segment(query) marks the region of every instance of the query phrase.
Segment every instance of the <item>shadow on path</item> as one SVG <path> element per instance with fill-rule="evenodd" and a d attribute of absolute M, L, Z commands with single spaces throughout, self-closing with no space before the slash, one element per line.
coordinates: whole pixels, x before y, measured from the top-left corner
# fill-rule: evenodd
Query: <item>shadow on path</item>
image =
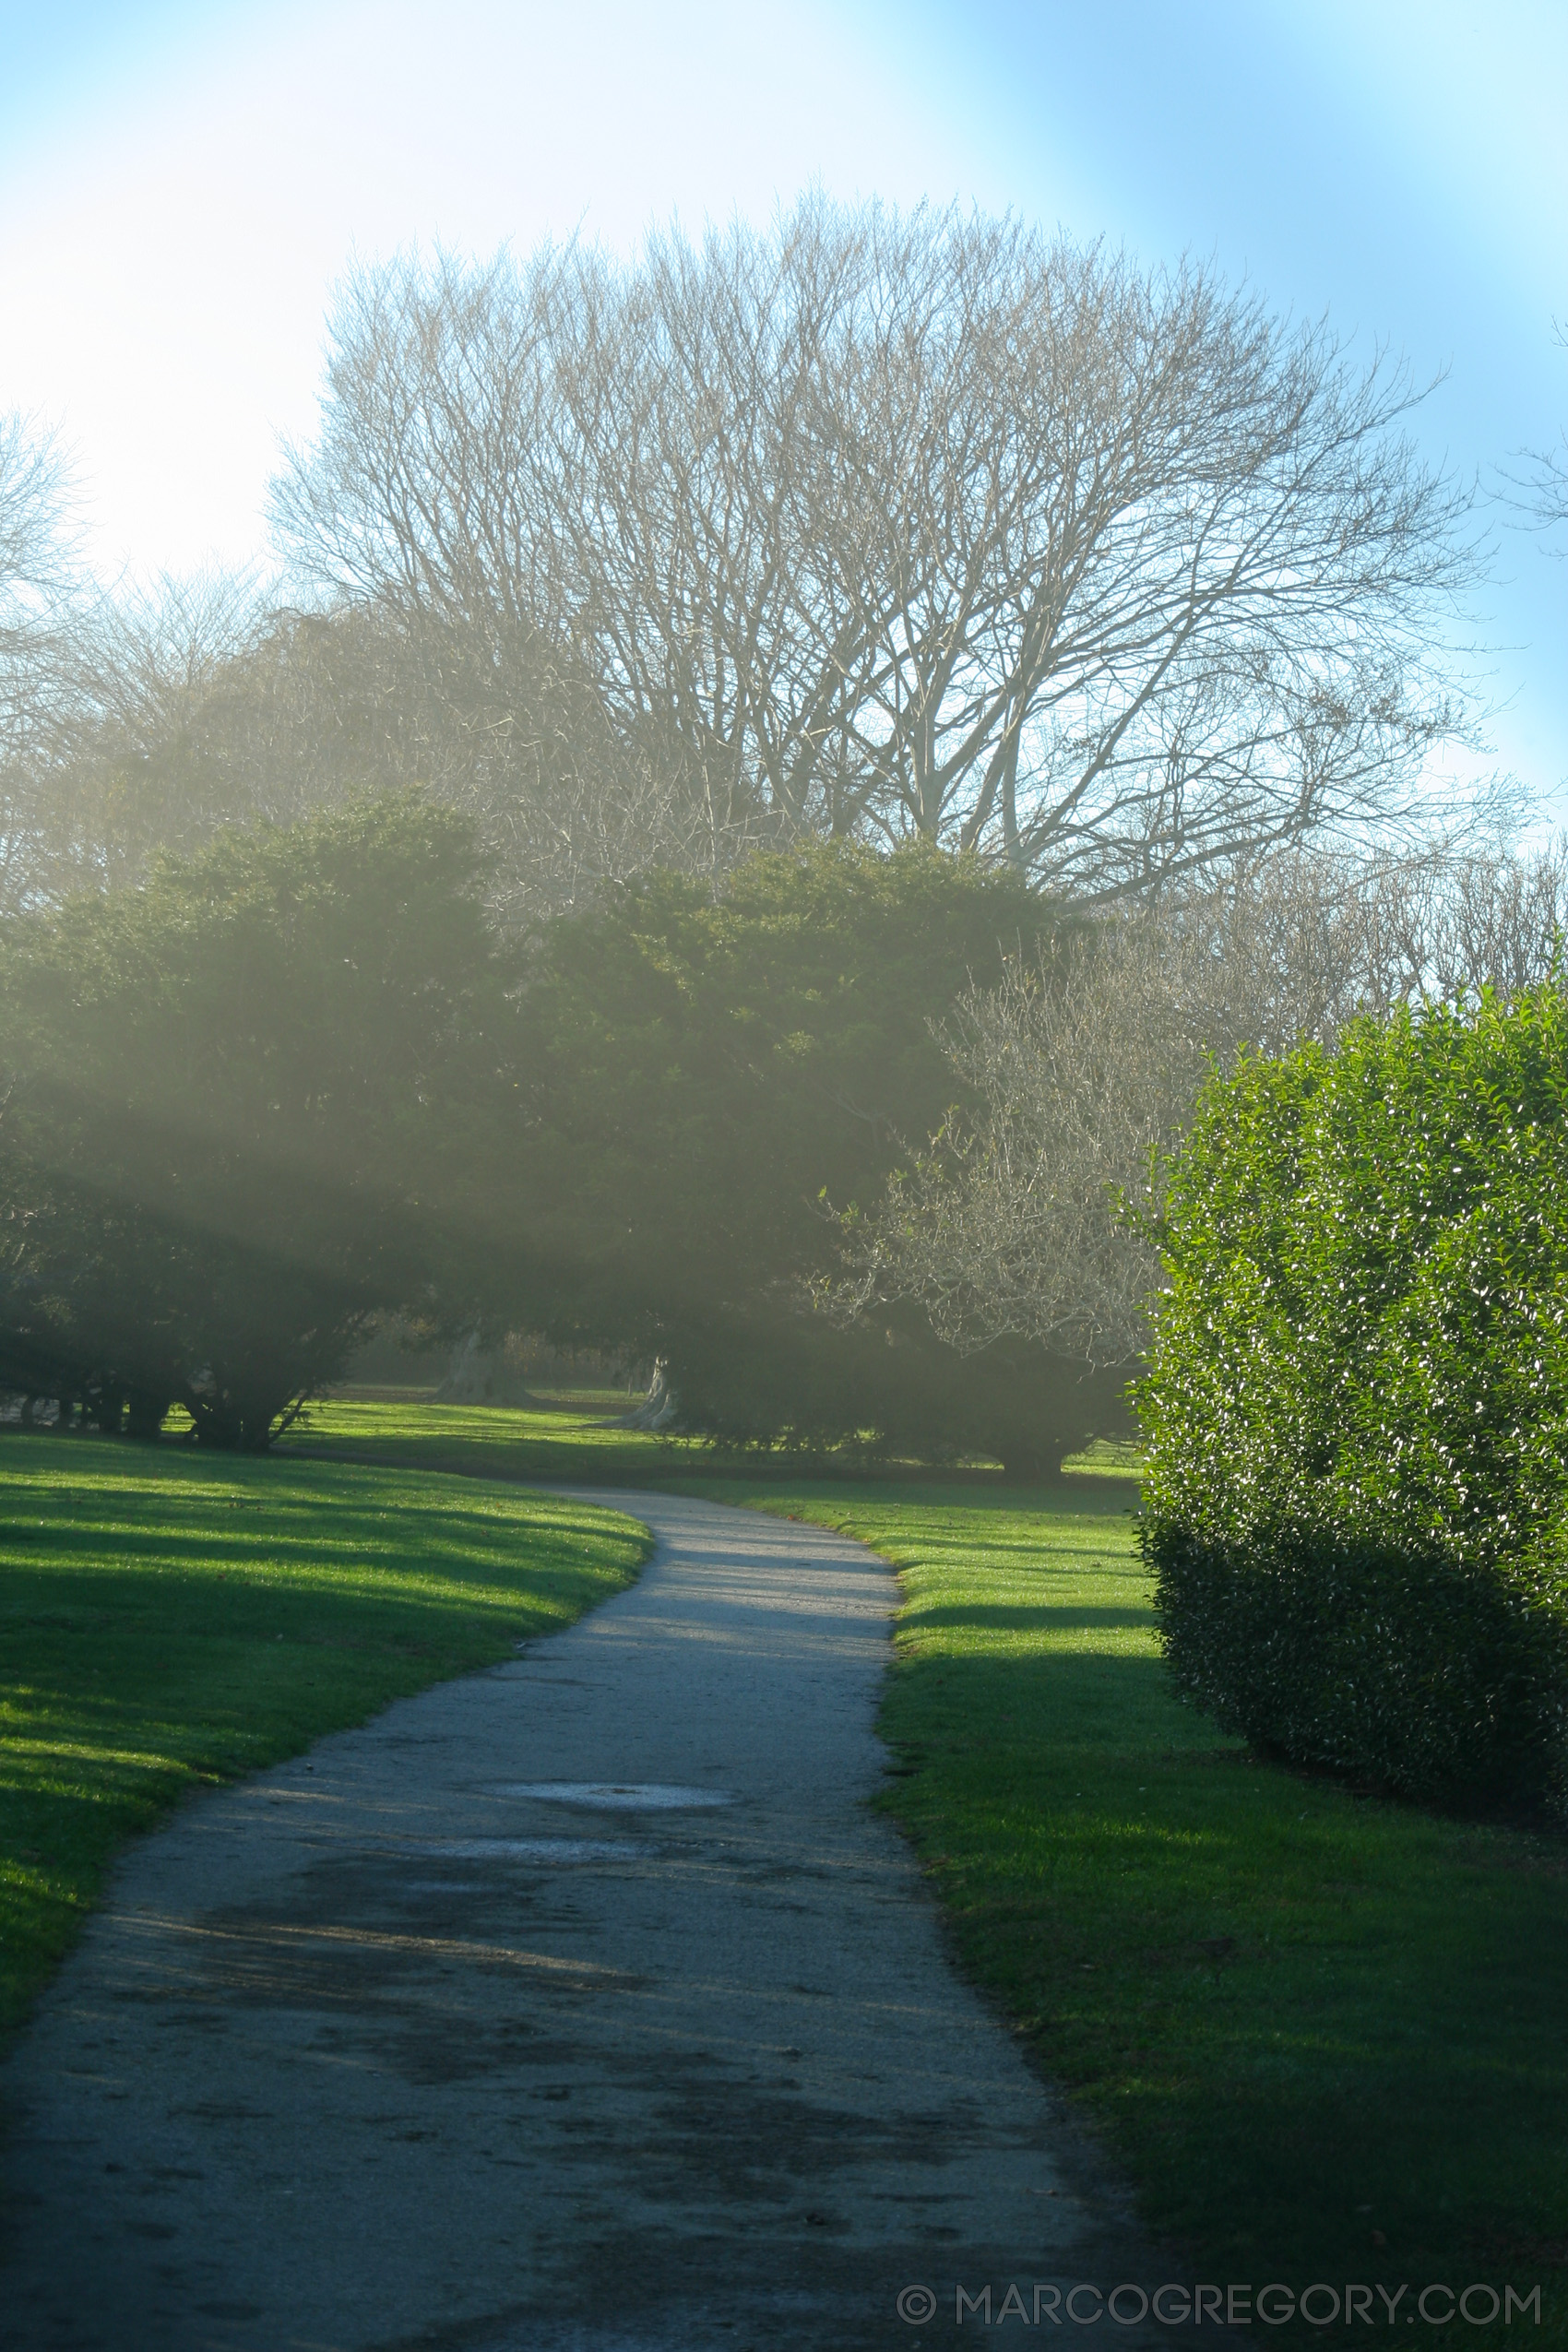
<path fill-rule="evenodd" d="M 1053 2344 L 1182 2342 L 1156 2325 L 1051 2325 L 1053 2294 L 1167 2276 L 997 2018 L 951 1968 L 915 1864 L 894 1828 L 868 1807 L 885 1768 L 873 1727 L 896 1589 L 885 1565 L 849 1539 L 708 1503 L 619 1491 L 592 1497 L 643 1516 L 660 1541 L 639 1584 L 509 1665 L 429 1691 L 285 1766 L 200 1800 L 129 1852 L 6 2073 L 8 2227 L 0 2292 L 6 2352 L 685 2352 L 968 2344 L 1016 2280 L 1022 2310 Z M 977 2299 L 955 2329 L 957 2287 Z"/>

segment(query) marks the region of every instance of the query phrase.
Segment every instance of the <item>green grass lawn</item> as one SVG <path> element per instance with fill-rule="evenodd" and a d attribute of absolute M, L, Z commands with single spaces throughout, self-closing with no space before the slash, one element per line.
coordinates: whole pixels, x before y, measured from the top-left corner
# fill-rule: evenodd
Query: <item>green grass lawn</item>
<path fill-rule="evenodd" d="M 897 1764 L 889 1802 L 932 1876 L 962 1963 L 1017 2023 L 1044 2073 L 1068 2087 L 1138 2192 L 1144 2216 L 1208 2281 L 1399 2287 L 1402 2341 L 1568 2345 L 1568 1843 L 1512 1829 L 1444 1821 L 1261 1763 L 1173 1699 L 1158 1655 L 1146 1578 L 1134 1544 L 1134 1479 L 1086 1478 L 1066 1490 L 1024 1493 L 987 1481 L 795 1479 L 762 1460 L 732 1479 L 695 1450 L 518 1415 L 479 1415 L 473 1457 L 509 1473 L 665 1484 L 829 1525 L 867 1541 L 899 1567 L 904 1597 L 882 1727 Z M 1543 2326 L 1406 2325 L 1414 2295 L 1430 2281 L 1542 2288 Z M 427 1410 L 405 1412 L 395 1441 L 404 1458 L 459 1459 L 464 1441 L 455 1423 Z M 332 1410 L 318 1442 L 392 1446 L 388 1421 L 355 1435 Z M 1264 2342 L 1324 2343 L 1324 2333 L 1295 2325 L 1258 2329 Z M 1101 1451 L 1084 1468 L 1130 1469 L 1133 1458 Z"/>
<path fill-rule="evenodd" d="M 362 1722 L 392 1699 L 511 1654 L 519 1639 L 557 1629 L 631 1580 L 647 1553 L 644 1534 L 625 1518 L 516 1490 L 415 1471 L 285 1458 L 240 1459 L 83 1437 L 34 1436 L 0 1432 L 0 2041 L 16 2025 L 94 1902 L 114 1849 L 195 1786 L 231 1778 L 302 1750 L 324 1733 Z"/>
<path fill-rule="evenodd" d="M 613 1426 L 610 1417 L 626 1408 L 628 1400 L 615 1392 L 573 1393 L 543 1410 L 434 1404 L 404 1391 L 380 1396 L 335 1396 L 312 1406 L 303 1423 L 290 1431 L 283 1444 L 288 1453 L 447 1467 L 472 1475 L 562 1482 L 664 1485 L 691 1475 L 729 1475 L 776 1484 L 779 1476 L 779 1456 L 710 1446 L 706 1441 L 668 1437 Z M 1134 1447 L 1104 1443 L 1079 1458 L 1075 1467 L 1087 1473 L 1123 1474 L 1137 1467 Z M 956 1477 L 988 1489 L 998 1483 L 999 1468 L 979 1466 Z M 909 1477 L 910 1466 L 893 1463 L 873 1475 L 881 1478 Z M 826 1460 L 808 1467 L 836 1475 L 841 1466 Z"/>
<path fill-rule="evenodd" d="M 529 1410 L 338 1397 L 312 1406 L 303 1427 L 290 1431 L 283 1443 L 290 1455 L 349 1456 L 357 1461 L 443 1467 L 495 1479 L 656 1484 L 708 1458 L 703 1447 L 643 1432 L 607 1427 L 602 1411 Z"/>
<path fill-rule="evenodd" d="M 565 1619 L 632 1574 L 640 1550 L 623 1521 L 436 1473 L 679 1487 L 843 1528 L 896 1562 L 904 1596 L 882 1728 L 897 1764 L 889 1800 L 933 1879 L 962 1964 L 1012 2015 L 1046 2075 L 1069 2088 L 1137 2190 L 1145 2216 L 1206 2280 L 1410 2286 L 1396 2316 L 1405 2343 L 1568 2345 L 1568 1842 L 1443 1820 L 1258 1763 L 1172 1698 L 1159 1660 L 1123 1476 L 1026 1494 L 985 1477 L 811 1480 L 754 1459 L 735 1478 L 709 1453 L 576 1419 L 390 1402 L 332 1403 L 282 1457 L 245 1464 L 69 1439 L 0 1438 L 8 1568 L 4 1640 L 12 1748 L 0 1804 L 7 1953 L 18 1927 L 37 1958 L 67 1940 L 114 1842 L 194 1779 L 244 1770 L 426 1681 L 503 1653 L 522 1631 Z M 1429 2280 L 1542 2288 L 1543 2326 L 1404 2326 L 1414 2292 Z M 1259 2328 L 1261 2342 L 1323 2343 L 1323 2331 Z M 1086 1469 L 1134 1467 L 1102 1453 Z"/>
<path fill-rule="evenodd" d="M 1446 1822 L 1261 1763 L 1173 1699 L 1160 1660 L 1130 1510 L 1039 1494 L 1028 1508 L 1004 1493 L 804 1483 L 770 1491 L 705 1480 L 704 1492 L 827 1525 L 863 1539 L 900 1567 L 904 1598 L 882 1728 L 900 1774 L 890 1800 L 939 1891 L 962 1964 L 1016 2019 L 1044 2073 L 1076 2095 L 1139 2192 L 1144 2216 L 1210 2280 L 1289 2283 L 1542 2286 L 1542 2327 L 1405 2329 L 1404 2341 L 1568 2343 L 1568 1844 L 1512 1830 Z M 1262 2332 L 1277 2343 L 1323 2342 L 1322 2331 L 1284 2326 Z"/>

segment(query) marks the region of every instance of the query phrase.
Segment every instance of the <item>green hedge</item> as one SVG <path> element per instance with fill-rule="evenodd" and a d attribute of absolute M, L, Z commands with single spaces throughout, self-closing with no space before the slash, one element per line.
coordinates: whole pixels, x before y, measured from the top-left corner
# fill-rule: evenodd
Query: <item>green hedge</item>
<path fill-rule="evenodd" d="M 1140 1402 L 1150 1445 L 1144 1527 L 1169 1660 L 1186 1694 L 1259 1745 L 1431 1800 L 1563 1805 L 1568 1785 L 1568 998 L 1555 984 L 1525 996 L 1355 1025 L 1334 1052 L 1309 1046 L 1279 1060 L 1251 1059 L 1206 1089 L 1189 1139 L 1171 1169 L 1163 1246 L 1169 1280 Z"/>

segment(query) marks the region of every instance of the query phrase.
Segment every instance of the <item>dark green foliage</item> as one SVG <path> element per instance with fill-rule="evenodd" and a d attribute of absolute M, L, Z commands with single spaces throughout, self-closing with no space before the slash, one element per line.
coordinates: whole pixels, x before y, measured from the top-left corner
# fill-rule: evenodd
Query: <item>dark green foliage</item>
<path fill-rule="evenodd" d="M 1520 1581 L 1486 1567 L 1281 1524 L 1230 1540 L 1196 1538 L 1155 1520 L 1146 1530 L 1167 1650 L 1183 1690 L 1224 1725 L 1263 1750 L 1424 1798 L 1481 1804 L 1550 1798 L 1557 1789 L 1568 1722 L 1568 1616 L 1556 1581 Z"/>
<path fill-rule="evenodd" d="M 1164 1250 L 1170 1281 L 1140 1401 L 1150 1440 L 1145 1548 L 1157 1571 L 1166 1651 L 1182 1688 L 1228 1726 L 1285 1753 L 1441 1801 L 1564 1802 L 1568 1769 L 1568 1002 L 1555 984 L 1520 997 L 1356 1025 L 1333 1054 L 1310 1047 L 1279 1061 L 1252 1060 L 1210 1087 L 1171 1178 Z"/>
<path fill-rule="evenodd" d="M 1043 2073 L 1087 2112 L 1159 2239 L 1179 2244 L 1199 2280 L 1368 2281 L 1379 2328 L 1267 2324 L 1232 2340 L 1303 2351 L 1353 2344 L 1568 2346 L 1568 2252 L 1562 2185 L 1568 2175 L 1568 1881 L 1561 1839 L 1523 1825 L 1443 1819 L 1271 1766 L 1172 1704 L 1125 1517 L 1099 1481 L 1072 1479 L 1072 1497 L 906 1484 L 704 1481 L 703 1490 L 855 1534 L 898 1564 L 902 1601 L 880 1728 L 900 1766 L 885 1800 L 915 1843 L 958 1960 L 1010 2018 Z M 1541 2283 L 1543 2324 L 1428 2326 L 1405 2321 L 1427 2281 L 1509 2280 L 1524 2293 Z M 1378 2285 L 1398 2307 L 1388 2327 Z"/>
<path fill-rule="evenodd" d="M 143 888 L 85 897 L 12 924 L 0 944 L 5 1109 L 0 1126 L 0 1385 L 58 1397 L 103 1426 L 153 1433 L 174 1400 L 185 1405 L 204 1440 L 247 1448 L 265 1445 L 282 1414 L 337 1372 L 373 1313 L 398 1306 L 438 1314 L 483 1237 L 463 1173 L 495 1145 L 502 974 L 482 917 L 468 833 L 452 816 L 408 799 L 367 802 L 291 829 L 225 834 L 194 861 L 164 863 Z"/>
<path fill-rule="evenodd" d="M 844 1333 L 810 1311 L 808 1283 L 836 1265 L 838 1229 L 828 1210 L 879 1197 L 904 1138 L 923 1145 L 952 1100 L 953 1075 L 929 1032 L 968 980 L 994 980 L 1005 952 L 1032 954 L 1060 931 L 1061 912 L 1015 879 L 918 844 L 884 856 L 844 842 L 756 857 L 738 872 L 721 901 L 693 881 L 658 873 L 594 913 L 557 923 L 529 997 L 538 1051 L 527 1191 L 538 1256 L 557 1269 L 550 1316 L 558 1338 L 621 1346 L 667 1360 L 686 1425 L 731 1439 L 854 1440 L 941 1453 L 994 1449 L 1020 1468 L 1038 1470 L 1116 1420 L 1119 1385 L 1020 1345 L 966 1359 L 940 1345 L 916 1310 Z"/>

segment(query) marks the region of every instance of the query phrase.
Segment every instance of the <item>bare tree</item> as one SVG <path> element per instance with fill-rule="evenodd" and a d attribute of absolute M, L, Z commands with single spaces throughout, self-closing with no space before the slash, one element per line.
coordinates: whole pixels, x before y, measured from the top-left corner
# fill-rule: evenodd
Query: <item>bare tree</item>
<path fill-rule="evenodd" d="M 1438 848 L 1392 865 L 1371 885 L 1362 880 L 1366 947 L 1360 1002 L 1366 1010 L 1385 1011 L 1397 1003 L 1442 1004 L 1463 1000 L 1485 985 L 1512 997 L 1558 970 L 1568 929 L 1568 837 L 1560 835 L 1526 855 L 1468 844 Z"/>
<path fill-rule="evenodd" d="M 1402 427 L 1415 396 L 1396 368 L 1351 369 L 1325 329 L 1289 330 L 1202 270 L 1140 272 L 1123 257 L 959 212 L 845 211 L 813 196 L 769 232 L 654 239 L 629 269 L 575 247 L 473 269 L 409 259 L 350 281 L 334 324 L 319 439 L 291 453 L 273 493 L 279 544 L 315 594 L 440 616 L 496 660 L 519 635 L 591 680 L 620 741 L 722 840 L 737 829 L 911 831 L 1007 858 L 1040 879 L 1098 898 L 1137 890 L 1311 833 L 1407 816 L 1425 755 L 1464 720 L 1444 668 L 1444 634 L 1473 563 L 1461 499 L 1417 463 Z"/>
<path fill-rule="evenodd" d="M 1471 561 L 1460 499 L 1417 466 L 1402 432 L 1409 388 L 1383 364 L 1357 375 L 1322 330 L 1289 331 L 1201 271 L 1140 272 L 1123 257 L 959 212 L 844 211 L 815 196 L 767 232 L 653 239 L 630 268 L 575 246 L 479 267 L 408 258 L 349 280 L 333 327 L 319 435 L 290 455 L 274 489 L 274 521 L 305 609 L 267 613 L 223 584 L 172 585 L 77 616 L 65 702 L 28 695 L 30 742 L 9 830 L 36 892 L 135 869 L 155 841 L 187 843 L 234 816 L 291 814 L 363 783 L 421 783 L 471 810 L 489 850 L 496 904 L 516 922 L 656 862 L 721 876 L 750 846 L 808 832 L 927 837 L 997 858 L 1079 899 L 1145 894 L 1292 842 L 1406 819 L 1425 754 L 1464 720 L 1444 672 L 1443 627 Z"/>
<path fill-rule="evenodd" d="M 1142 1351 L 1158 1266 L 1147 1232 L 1158 1158 L 1182 1128 L 1202 1081 L 1244 1046 L 1277 1054 L 1307 1039 L 1329 1044 L 1355 1015 L 1454 999 L 1487 983 L 1511 994 L 1556 970 L 1568 911 L 1568 842 L 1561 839 L 1526 857 L 1437 841 L 1396 862 L 1285 853 L 1114 914 L 1087 933 L 1072 933 L 1036 966 L 1015 967 L 996 989 L 968 991 L 937 1035 L 966 1100 L 895 1178 L 883 1203 L 845 1218 L 845 1273 L 815 1294 L 822 1310 L 849 1323 L 897 1298 L 919 1300 L 941 1338 L 967 1352 L 1016 1335 L 1097 1365 L 1130 1362 Z"/>
<path fill-rule="evenodd" d="M 136 876 L 157 847 L 192 848 L 220 824 L 253 813 L 233 802 L 198 754 L 205 708 L 218 681 L 247 645 L 255 624 L 255 598 L 244 579 L 206 575 L 111 594 L 82 582 L 53 631 L 47 693 L 35 678 L 29 691 L 29 751 L 17 772 L 18 807 L 27 810 L 18 869 L 25 897 L 38 901 Z"/>
<path fill-rule="evenodd" d="M 586 601 L 564 518 L 571 513 L 561 469 L 573 462 L 572 386 L 558 347 L 565 263 L 547 250 L 520 273 L 504 260 L 471 274 L 443 261 L 428 273 L 412 261 L 350 280 L 336 324 L 321 440 L 314 451 L 293 451 L 273 493 L 274 519 L 301 584 L 323 598 L 328 613 L 355 612 L 373 626 L 431 754 L 430 779 L 472 807 L 499 852 L 501 893 L 521 907 L 570 900 L 599 880 L 624 876 L 659 861 L 718 874 L 763 831 L 707 757 L 694 759 L 667 703 L 631 708 L 604 693 L 603 665 L 585 659 L 583 628 L 570 624 Z M 592 272 L 573 287 L 575 327 L 592 336 Z"/>
<path fill-rule="evenodd" d="M 73 541 L 68 470 L 56 435 L 15 414 L 0 422 L 0 904 L 14 909 L 139 870 L 149 849 L 163 841 L 184 847 L 235 812 L 207 806 L 180 754 L 220 672 L 250 640 L 257 602 L 248 582 L 209 576 L 107 593 L 89 576 Z M 178 790 L 166 789 L 180 769 Z"/>
<path fill-rule="evenodd" d="M 245 580 L 211 576 L 81 600 L 57 641 L 48 709 L 30 693 L 30 759 L 13 766 L 15 882 L 22 896 L 40 900 L 140 875 L 155 849 L 192 850 L 224 824 L 291 821 L 357 791 L 421 787 L 466 809 L 483 840 L 495 912 L 517 925 L 579 897 L 604 878 L 660 862 L 704 865 L 709 847 L 700 826 L 613 737 L 593 688 L 543 660 L 528 674 L 480 659 L 472 638 L 435 619 L 353 607 L 329 614 L 267 609 Z"/>
<path fill-rule="evenodd" d="M 0 417 L 0 591 L 6 599 L 4 644 L 10 644 L 13 631 L 25 624 L 27 600 L 46 610 L 73 574 L 68 538 L 69 472 L 58 435 L 34 418 L 14 411 Z"/>
<path fill-rule="evenodd" d="M 845 1219 L 846 1279 L 817 1287 L 816 1305 L 846 1324 L 899 1298 L 918 1298 L 940 1339 L 968 1353 L 1011 1335 L 1099 1366 L 1134 1358 L 1143 1343 L 1154 1261 L 1121 1215 L 1122 1194 L 1144 1191 L 1153 1152 L 1170 1132 L 1203 1071 L 1203 1044 L 1183 1020 L 1180 992 L 1170 990 L 1167 936 L 1146 918 L 1115 924 L 1107 939 L 1074 944 L 1064 977 L 1019 967 L 994 990 L 968 992 L 937 1035 L 968 1101 L 892 1182 L 883 1204 Z"/>
<path fill-rule="evenodd" d="M 1503 495 L 1508 505 L 1536 528 L 1550 531 L 1568 521 L 1568 431 L 1564 432 L 1554 448 L 1527 450 L 1517 453 L 1511 468 L 1503 469 Z M 1556 341 L 1568 350 L 1568 328 L 1560 324 L 1556 327 Z M 1551 551 L 1561 556 L 1568 552 L 1568 549 L 1558 548 Z"/>
<path fill-rule="evenodd" d="M 27 896 L 37 814 L 33 784 L 65 696 L 66 646 L 71 605 L 79 586 L 79 572 L 71 541 L 68 468 L 57 436 L 34 419 L 15 412 L 0 417 L 0 907 L 20 904 Z"/>

